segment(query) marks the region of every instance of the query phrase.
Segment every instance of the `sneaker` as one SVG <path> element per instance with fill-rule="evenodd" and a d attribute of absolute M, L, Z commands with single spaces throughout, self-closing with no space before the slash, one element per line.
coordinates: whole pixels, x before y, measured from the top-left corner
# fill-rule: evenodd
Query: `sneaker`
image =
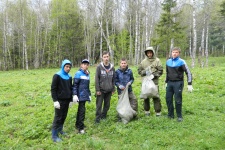
<path fill-rule="evenodd" d="M 85 134 L 85 131 L 83 130 L 79 130 L 80 135 L 81 134 Z"/>
<path fill-rule="evenodd" d="M 184 119 L 180 117 L 176 120 L 179 122 L 182 122 L 183 120 Z"/>
<path fill-rule="evenodd" d="M 169 116 L 168 114 L 167 118 L 170 119 L 174 119 L 174 116 Z"/>
<path fill-rule="evenodd" d="M 95 121 L 95 124 L 99 124 L 100 122 L 99 118 L 98 120 L 97 118 Z"/>
<path fill-rule="evenodd" d="M 145 113 L 145 116 L 150 116 L 150 113 Z"/>
<path fill-rule="evenodd" d="M 161 116 L 161 112 L 157 112 L 159 113 L 156 113 L 156 117 L 157 117 Z"/>

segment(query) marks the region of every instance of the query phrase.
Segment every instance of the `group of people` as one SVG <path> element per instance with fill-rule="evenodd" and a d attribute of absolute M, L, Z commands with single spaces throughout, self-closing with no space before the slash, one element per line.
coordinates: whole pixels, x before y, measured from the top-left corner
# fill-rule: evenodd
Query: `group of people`
<path fill-rule="evenodd" d="M 85 127 L 84 123 L 85 115 L 85 104 L 87 101 L 91 102 L 91 94 L 89 86 L 90 82 L 90 77 L 88 69 L 89 65 L 89 60 L 86 59 L 82 60 L 80 68 L 75 74 L 73 80 L 69 73 L 73 64 L 67 59 L 62 62 L 60 71 L 54 74 L 51 86 L 51 93 L 54 104 L 55 112 L 52 128 L 52 140 L 55 142 L 60 142 L 59 134 L 66 135 L 66 134 L 63 130 L 63 125 L 67 116 L 68 108 L 75 103 L 78 103 L 78 108 L 75 126 L 79 134 L 85 134 Z M 110 100 L 115 91 L 115 86 L 117 87 L 118 97 L 123 92 L 126 87 L 128 87 L 128 95 L 130 104 L 132 109 L 137 112 L 138 110 L 138 104 L 137 99 L 132 89 L 132 84 L 134 81 L 133 72 L 128 66 L 127 60 L 123 57 L 120 61 L 120 68 L 115 71 L 114 65 L 110 63 L 110 56 L 109 52 L 105 51 L 102 54 L 102 62 L 97 66 L 95 76 L 96 115 L 95 122 L 97 125 L 102 119 L 106 119 L 108 111 L 110 107 Z M 172 50 L 171 58 L 166 61 L 166 78 L 165 82 L 166 86 L 166 102 L 168 110 L 168 118 L 173 119 L 174 117 L 174 113 L 173 96 L 174 98 L 177 117 L 179 122 L 183 120 L 182 113 L 182 93 L 184 85 L 184 72 L 186 72 L 188 84 L 188 91 L 192 93 L 192 75 L 185 61 L 179 57 L 181 48 L 175 47 Z M 158 86 L 159 77 L 163 74 L 163 67 L 160 59 L 156 57 L 153 47 L 147 47 L 145 51 L 145 58 L 138 67 L 138 72 L 142 77 L 150 74 L 155 77 L 151 80 Z M 161 116 L 161 101 L 159 97 L 155 97 L 153 100 L 156 116 Z M 146 117 L 150 115 L 150 99 L 144 99 L 144 108 Z"/>

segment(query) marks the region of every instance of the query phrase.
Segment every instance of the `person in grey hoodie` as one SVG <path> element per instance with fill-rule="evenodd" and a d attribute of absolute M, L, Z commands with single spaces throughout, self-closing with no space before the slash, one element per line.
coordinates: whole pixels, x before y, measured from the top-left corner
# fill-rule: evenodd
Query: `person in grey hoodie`
<path fill-rule="evenodd" d="M 110 102 L 112 94 L 115 92 L 115 69 L 113 65 L 109 62 L 110 56 L 109 52 L 105 51 L 102 54 L 102 62 L 98 65 L 96 69 L 95 80 L 96 99 L 96 116 L 95 123 L 100 123 L 101 118 L 102 119 L 106 119 L 107 113 L 110 107 Z M 103 101 L 104 102 L 103 109 L 102 107 Z"/>

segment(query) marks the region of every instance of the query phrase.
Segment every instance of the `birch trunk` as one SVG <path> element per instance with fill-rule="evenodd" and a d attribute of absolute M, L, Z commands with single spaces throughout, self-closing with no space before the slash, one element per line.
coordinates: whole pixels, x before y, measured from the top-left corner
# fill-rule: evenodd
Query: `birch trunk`
<path fill-rule="evenodd" d="M 197 38 L 196 23 L 196 15 L 195 17 L 196 13 L 196 9 L 195 11 L 196 5 L 195 0 L 193 0 L 193 15 L 192 13 L 193 17 L 193 49 L 191 57 L 192 59 L 192 64 L 191 65 L 193 69 L 195 66 L 195 60 L 196 54 L 197 42 Z"/>
<path fill-rule="evenodd" d="M 6 14 L 4 14 L 3 21 L 3 70 L 8 70 L 7 61 L 7 34 L 6 36 L 7 32 L 7 23 Z"/>
<path fill-rule="evenodd" d="M 206 56 L 205 62 L 205 66 L 208 67 L 208 43 L 209 31 L 209 27 L 207 23 L 206 34 L 206 40 L 205 53 L 205 58 Z"/>
<path fill-rule="evenodd" d="M 22 36 L 23 50 L 25 65 L 25 69 L 28 70 L 29 63 L 28 65 L 27 49 L 26 37 L 25 28 L 25 17 L 23 14 L 22 18 L 23 24 L 23 28 L 22 33 L 23 31 Z"/>

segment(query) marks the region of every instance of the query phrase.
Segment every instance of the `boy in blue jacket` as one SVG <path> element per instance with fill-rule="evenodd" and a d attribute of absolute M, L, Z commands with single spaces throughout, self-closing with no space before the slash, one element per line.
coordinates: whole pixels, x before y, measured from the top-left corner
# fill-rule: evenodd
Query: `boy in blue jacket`
<path fill-rule="evenodd" d="M 125 88 L 127 84 L 128 85 L 129 85 L 128 89 L 128 93 L 130 104 L 133 110 L 137 112 L 138 110 L 138 104 L 137 99 L 132 90 L 132 86 L 131 85 L 134 81 L 133 73 L 131 69 L 128 68 L 127 60 L 124 58 L 123 57 L 120 61 L 120 68 L 116 70 L 115 75 L 116 76 L 115 79 L 115 84 L 117 88 L 118 95 L 120 96 L 120 95 Z M 120 119 L 119 117 L 118 119 Z"/>
<path fill-rule="evenodd" d="M 89 62 L 87 59 L 83 59 L 85 60 L 82 60 L 81 67 L 76 73 L 74 77 L 73 84 L 73 102 L 77 102 L 79 103 L 78 108 L 76 120 L 75 126 L 78 130 L 78 133 L 83 134 L 85 133 L 84 128 L 85 110 L 86 110 L 85 105 L 86 101 L 91 101 L 91 93 L 89 88 L 90 80 L 88 68 L 89 66 Z"/>
<path fill-rule="evenodd" d="M 55 74 L 54 75 L 52 80 L 51 89 L 51 94 L 54 104 L 55 110 L 55 114 L 53 123 L 52 128 L 52 140 L 55 142 L 59 142 L 62 140 L 58 137 L 58 133 L 65 135 L 65 134 L 63 131 L 63 125 L 67 116 L 69 105 L 72 100 L 72 78 L 69 74 L 72 65 L 70 61 L 66 59 L 62 62 L 61 69 L 61 70 Z"/>

